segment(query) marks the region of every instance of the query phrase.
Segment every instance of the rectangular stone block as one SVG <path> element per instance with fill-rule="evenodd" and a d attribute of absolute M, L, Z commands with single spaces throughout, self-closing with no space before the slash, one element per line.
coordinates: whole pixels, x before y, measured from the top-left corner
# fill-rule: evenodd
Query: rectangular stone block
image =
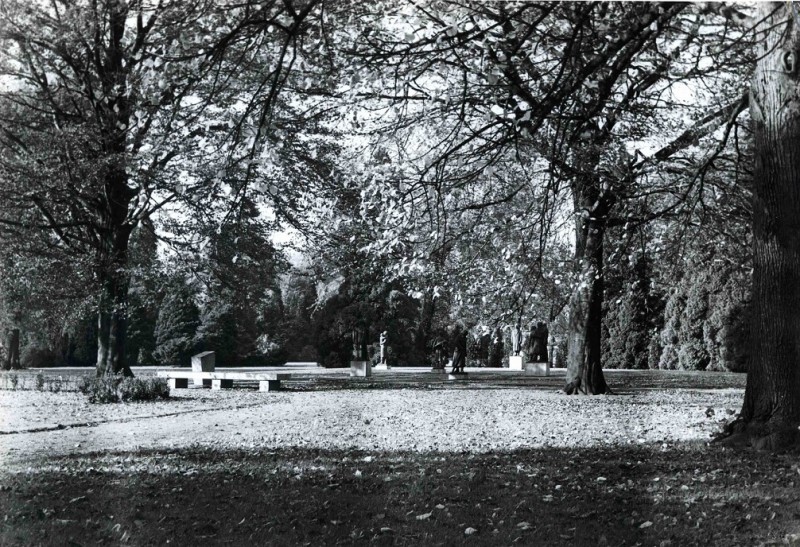
<path fill-rule="evenodd" d="M 259 382 L 259 391 L 265 392 L 268 391 L 275 391 L 280 390 L 280 380 L 264 380 Z"/>
<path fill-rule="evenodd" d="M 465 380 L 469 377 L 467 373 L 448 373 L 448 380 Z"/>
<path fill-rule="evenodd" d="M 170 389 L 175 389 L 188 388 L 188 378 L 170 378 L 168 379 Z"/>
<path fill-rule="evenodd" d="M 530 362 L 525 364 L 525 368 L 526 374 L 537 376 L 549 376 L 549 369 L 550 371 L 549 363 L 545 362 Z"/>
<path fill-rule="evenodd" d="M 211 386 L 212 390 L 219 390 L 225 388 L 233 388 L 233 380 L 227 379 L 213 379 Z"/>
<path fill-rule="evenodd" d="M 370 377 L 372 372 L 371 365 L 369 361 L 351 361 L 350 366 L 350 377 Z"/>
<path fill-rule="evenodd" d="M 373 370 L 382 370 L 384 371 L 391 370 L 391 366 L 390 366 L 387 364 L 378 364 L 373 367 Z"/>
<path fill-rule="evenodd" d="M 192 356 L 191 360 L 192 372 L 215 372 L 215 352 L 211 351 L 206 351 Z M 204 380 L 195 378 L 194 383 L 195 387 L 200 385 L 207 386 L 211 385 L 210 380 Z"/>
<path fill-rule="evenodd" d="M 514 356 L 509 356 L 509 370 L 517 370 L 521 371 L 524 370 L 523 363 L 523 355 L 518 355 Z"/>

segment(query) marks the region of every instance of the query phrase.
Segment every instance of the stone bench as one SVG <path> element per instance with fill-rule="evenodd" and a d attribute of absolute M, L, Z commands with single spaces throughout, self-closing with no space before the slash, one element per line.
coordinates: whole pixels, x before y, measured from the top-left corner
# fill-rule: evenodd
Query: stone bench
<path fill-rule="evenodd" d="M 188 370 L 168 370 L 156 372 L 159 377 L 168 378 L 170 389 L 188 388 L 188 380 L 194 380 L 195 384 L 210 381 L 212 389 L 216 390 L 228 388 L 233 388 L 233 381 L 259 381 L 259 391 L 275 391 L 280 389 L 280 381 L 291 379 L 291 374 L 274 372 L 226 372 L 222 371 L 208 372 L 200 372 Z"/>

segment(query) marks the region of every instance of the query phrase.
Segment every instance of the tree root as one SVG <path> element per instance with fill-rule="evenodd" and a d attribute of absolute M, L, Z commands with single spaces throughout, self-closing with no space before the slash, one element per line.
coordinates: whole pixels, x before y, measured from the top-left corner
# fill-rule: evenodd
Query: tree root
<path fill-rule="evenodd" d="M 724 428 L 712 441 L 723 446 L 735 448 L 752 448 L 759 451 L 780 452 L 800 452 L 800 432 L 796 425 L 788 425 L 784 423 L 772 423 L 768 421 L 749 421 L 743 418 L 739 417 Z"/>
<path fill-rule="evenodd" d="M 604 383 L 603 390 L 597 393 L 592 392 L 584 388 L 579 378 L 566 384 L 563 390 L 567 395 L 604 395 L 602 394 L 610 395 L 614 394 L 608 385 Z"/>

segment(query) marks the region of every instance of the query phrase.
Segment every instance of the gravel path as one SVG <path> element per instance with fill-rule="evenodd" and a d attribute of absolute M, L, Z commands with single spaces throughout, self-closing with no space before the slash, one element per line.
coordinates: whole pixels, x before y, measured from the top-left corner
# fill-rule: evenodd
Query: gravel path
<path fill-rule="evenodd" d="M 178 390 L 170 401 L 120 405 L 90 405 L 77 393 L 44 393 L 32 391 L 0 391 L 0 469 L 22 469 L 43 458 L 93 452 L 124 452 L 137 450 L 178 448 L 198 445 L 219 448 L 264 448 L 294 446 L 323 449 L 336 448 L 425 451 L 478 452 L 544 447 L 573 447 L 608 444 L 703 442 L 740 408 L 743 392 L 742 388 L 702 389 L 630 389 L 614 396 L 569 397 L 550 387 L 510 386 L 507 380 L 499 388 L 486 383 L 469 388 L 334 389 L 317 391 L 288 391 L 268 394 L 245 390 L 218 391 L 202 390 Z"/>

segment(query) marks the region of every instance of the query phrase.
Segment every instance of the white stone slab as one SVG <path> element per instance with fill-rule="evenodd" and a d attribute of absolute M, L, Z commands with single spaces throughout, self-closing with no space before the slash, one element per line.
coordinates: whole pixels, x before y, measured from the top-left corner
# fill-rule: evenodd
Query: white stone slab
<path fill-rule="evenodd" d="M 523 355 L 519 355 L 515 356 L 509 356 L 509 370 L 517 370 L 521 371 L 524 370 L 523 361 Z"/>
<path fill-rule="evenodd" d="M 371 362 L 367 361 L 350 361 L 350 377 L 370 377 L 372 372 Z"/>
<path fill-rule="evenodd" d="M 545 362 L 530 362 L 525 364 L 525 370 L 526 374 L 536 376 L 549 376 L 549 372 L 550 368 L 549 363 Z"/>

